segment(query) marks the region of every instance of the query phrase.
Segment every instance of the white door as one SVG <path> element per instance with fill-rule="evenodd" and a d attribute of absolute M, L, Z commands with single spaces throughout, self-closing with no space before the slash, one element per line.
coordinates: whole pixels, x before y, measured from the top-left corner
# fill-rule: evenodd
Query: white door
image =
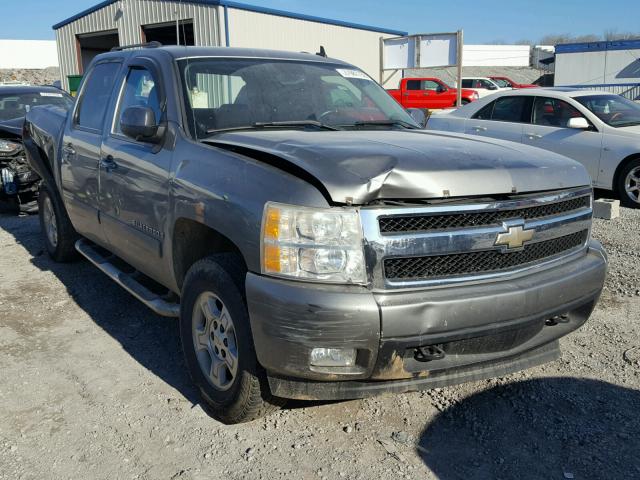
<path fill-rule="evenodd" d="M 532 114 L 532 123 L 525 126 L 523 134 L 523 142 L 527 144 L 555 152 L 573 159 L 583 164 L 587 169 L 593 180 L 598 178 L 600 160 L 602 152 L 602 133 L 597 131 L 593 126 L 587 130 L 567 128 L 567 123 L 572 118 L 585 116 L 566 101 L 548 97 L 536 97 Z"/>
<path fill-rule="evenodd" d="M 466 120 L 465 133 L 512 141 L 520 143 L 522 140 L 524 122 L 528 120 L 530 111 L 531 97 L 521 96 L 503 96 L 490 103 L 475 114 L 472 118 Z"/>

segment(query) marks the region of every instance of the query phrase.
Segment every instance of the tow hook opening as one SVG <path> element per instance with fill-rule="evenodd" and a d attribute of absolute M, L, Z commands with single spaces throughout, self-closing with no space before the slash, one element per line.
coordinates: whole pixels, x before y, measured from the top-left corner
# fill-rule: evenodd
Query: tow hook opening
<path fill-rule="evenodd" d="M 425 362 L 435 360 L 439 360 L 445 357 L 445 353 L 443 349 L 444 344 L 435 344 L 437 345 L 432 345 L 417 347 L 414 352 L 414 357 L 416 361 Z"/>
<path fill-rule="evenodd" d="M 545 325 L 548 326 L 553 326 L 557 325 L 561 323 L 567 323 L 569 320 L 569 315 L 565 313 L 566 314 L 557 315 L 552 317 L 545 320 Z"/>

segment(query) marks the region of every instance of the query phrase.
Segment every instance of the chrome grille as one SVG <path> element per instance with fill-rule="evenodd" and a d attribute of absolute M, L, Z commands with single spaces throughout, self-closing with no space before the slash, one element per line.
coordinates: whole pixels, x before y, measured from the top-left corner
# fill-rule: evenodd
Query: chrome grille
<path fill-rule="evenodd" d="M 504 253 L 494 250 L 446 255 L 425 256 L 405 258 L 392 258 L 384 260 L 384 267 L 385 277 L 391 280 L 417 280 L 449 276 L 493 272 L 515 268 L 547 259 L 583 246 L 588 236 L 588 229 L 550 240 L 525 245 L 521 250 L 509 253 Z"/>
<path fill-rule="evenodd" d="M 425 231 L 443 229 L 476 227 L 480 226 L 499 225 L 502 221 L 514 218 L 533 219 L 562 214 L 590 207 L 590 196 L 586 195 L 558 202 L 516 209 L 485 212 L 472 212 L 439 214 L 387 216 L 379 218 L 379 225 L 381 234 L 388 234 Z"/>
<path fill-rule="evenodd" d="M 532 195 L 515 196 L 506 200 L 494 201 L 470 200 L 465 202 L 406 207 L 399 206 L 365 207 L 360 209 L 370 284 L 375 291 L 409 288 L 419 288 L 469 282 L 475 283 L 517 274 L 530 268 L 547 268 L 584 250 L 591 231 L 592 215 L 592 191 L 590 186 Z M 524 248 L 511 251 L 497 239 L 518 230 L 532 232 L 534 236 L 525 243 Z"/>

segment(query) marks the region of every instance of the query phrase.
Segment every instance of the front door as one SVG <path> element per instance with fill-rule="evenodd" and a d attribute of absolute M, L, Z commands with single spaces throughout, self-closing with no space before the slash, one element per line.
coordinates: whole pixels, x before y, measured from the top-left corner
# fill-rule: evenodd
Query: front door
<path fill-rule="evenodd" d="M 527 144 L 555 152 L 573 159 L 583 164 L 587 169 L 593 180 L 598 178 L 600 160 L 602 151 L 602 133 L 597 131 L 594 126 L 587 130 L 567 128 L 567 123 L 573 117 L 585 117 L 581 112 L 564 100 L 548 97 L 536 97 L 534 105 L 531 124 L 524 129 L 523 142 Z"/>
<path fill-rule="evenodd" d="M 121 63 L 117 62 L 97 63 L 88 74 L 81 91 L 63 138 L 61 156 L 61 178 L 63 199 L 75 229 L 84 236 L 100 243 L 104 242 L 102 229 L 99 224 L 98 165 L 100 160 L 106 108 L 109 102 Z"/>
<path fill-rule="evenodd" d="M 122 131 L 120 120 L 123 112 L 130 106 L 142 106 L 150 108 L 154 113 L 157 124 L 165 124 L 165 96 L 158 80 L 159 76 L 144 61 L 142 65 L 130 65 L 121 87 L 117 105 L 109 134 L 104 139 L 100 169 L 100 198 L 102 222 L 111 250 L 140 271 L 157 278 L 162 275 L 162 265 L 158 260 L 164 255 L 163 244 L 168 210 L 169 174 L 173 153 L 159 145 L 127 137 Z"/>

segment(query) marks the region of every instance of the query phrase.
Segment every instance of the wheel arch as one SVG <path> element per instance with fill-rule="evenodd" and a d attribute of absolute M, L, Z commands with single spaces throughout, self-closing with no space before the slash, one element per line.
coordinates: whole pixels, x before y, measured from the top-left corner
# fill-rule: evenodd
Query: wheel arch
<path fill-rule="evenodd" d="M 235 254 L 242 262 L 241 268 L 247 271 L 246 261 L 239 247 L 229 238 L 212 227 L 192 219 L 181 217 L 176 220 L 173 231 L 172 248 L 173 271 L 177 287 L 181 289 L 188 271 L 194 263 L 206 257 L 214 254 L 225 253 Z"/>
<path fill-rule="evenodd" d="M 629 155 L 622 160 L 618 165 L 613 176 L 612 186 L 612 191 L 616 192 L 620 176 L 625 167 L 632 161 L 640 159 L 640 152 Z"/>

